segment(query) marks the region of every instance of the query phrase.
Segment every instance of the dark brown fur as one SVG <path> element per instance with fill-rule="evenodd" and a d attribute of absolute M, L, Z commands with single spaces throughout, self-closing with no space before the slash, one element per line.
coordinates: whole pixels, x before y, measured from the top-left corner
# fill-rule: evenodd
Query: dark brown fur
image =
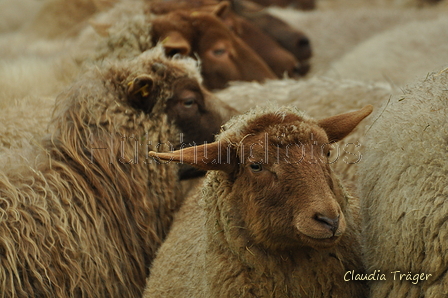
<path fill-rule="evenodd" d="M 192 1 L 173 0 L 167 1 L 151 3 L 151 12 L 158 15 L 165 14 L 175 11 L 188 11 L 190 12 L 199 11 L 215 13 L 224 24 L 239 37 L 256 53 L 261 57 L 277 76 L 281 78 L 286 72 L 290 78 L 305 75 L 309 68 L 309 64 L 304 62 L 311 57 L 311 53 L 308 48 L 307 54 L 302 51 L 299 61 L 294 56 L 294 55 L 277 43 L 278 42 L 247 20 L 234 13 L 229 5 L 225 5 L 225 2 L 221 3 L 215 0 L 202 0 Z M 301 33 L 304 41 L 307 38 Z M 295 46 L 294 51 L 300 51 Z M 239 61 L 244 66 L 245 61 Z M 291 27 L 289 30 L 296 32 Z M 201 59 L 209 59 L 206 56 Z M 282 23 L 284 28 L 287 25 Z"/>
<path fill-rule="evenodd" d="M 261 81 L 275 78 L 274 73 L 258 55 L 237 36 L 231 31 L 226 26 L 215 14 L 205 12 L 175 11 L 164 15 L 162 15 L 154 19 L 152 23 L 153 26 L 152 35 L 154 42 L 161 41 L 164 46 L 167 50 L 167 54 L 172 55 L 178 53 L 195 57 L 197 54 L 201 59 L 201 68 L 204 79 L 204 85 L 210 89 L 215 89 L 224 88 L 229 81 L 236 80 L 250 81 L 253 80 Z"/>
<path fill-rule="evenodd" d="M 235 11 L 278 42 L 281 46 L 294 55 L 302 64 L 302 75 L 307 73 L 308 69 L 305 67 L 309 64 L 307 60 L 311 58 L 312 54 L 312 49 L 310 40 L 305 33 L 290 26 L 282 20 L 262 10 L 247 7 L 247 3 L 243 1 L 243 2 L 235 4 Z"/>
<path fill-rule="evenodd" d="M 311 10 L 315 8 L 316 7 L 315 2 L 315 0 L 251 0 L 247 2 L 254 2 L 260 5 L 265 6 L 276 6 L 285 7 L 290 6 L 301 9 L 306 10 Z"/>

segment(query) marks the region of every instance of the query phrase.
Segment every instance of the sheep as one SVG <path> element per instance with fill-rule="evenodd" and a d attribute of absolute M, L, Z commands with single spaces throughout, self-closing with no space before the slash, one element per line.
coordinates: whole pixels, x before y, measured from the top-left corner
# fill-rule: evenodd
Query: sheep
<path fill-rule="evenodd" d="M 87 26 L 89 18 L 102 11 L 106 10 L 114 5 L 116 1 L 114 0 L 71 0 L 67 1 L 59 0 L 46 0 L 41 6 L 35 17 L 25 24 L 23 30 L 27 33 L 39 36 L 39 37 L 48 39 L 63 38 L 75 36 Z"/>
<path fill-rule="evenodd" d="M 132 3 L 125 2 L 117 4 L 114 8 L 95 16 L 91 21 L 93 28 L 82 31 L 75 41 L 74 50 L 70 50 L 71 55 L 81 64 L 91 61 L 95 62 L 104 58 L 114 56 L 121 59 L 134 56 L 152 47 L 160 41 L 167 50 L 167 54 L 173 55 L 176 53 L 201 58 L 201 68 L 204 79 L 204 85 L 210 89 L 223 88 L 229 80 L 262 80 L 268 78 L 277 78 L 273 72 L 260 57 L 227 27 L 215 13 L 201 12 L 193 13 L 184 11 L 174 12 L 156 17 L 152 14 L 147 6 L 151 7 L 152 3 L 144 3 L 144 1 L 131 1 Z M 102 38 L 95 37 L 93 29 L 102 36 Z M 291 68 L 295 67 L 295 59 L 291 56 L 293 62 Z"/>
<path fill-rule="evenodd" d="M 264 6 L 268 6 L 273 5 L 283 7 L 289 6 L 293 6 L 293 7 L 305 10 L 311 10 L 315 8 L 316 6 L 315 0 L 251 0 L 247 2 L 254 2 L 260 5 Z"/>
<path fill-rule="evenodd" d="M 362 80 L 384 81 L 386 80 L 399 87 L 404 87 L 412 82 L 418 77 L 447 65 L 448 59 L 448 44 L 444 41 L 448 39 L 448 21 L 446 16 L 441 16 L 433 20 L 419 21 L 410 22 L 377 35 L 367 40 L 360 44 L 340 59 L 332 64 L 331 69 L 326 76 L 332 76 Z"/>
<path fill-rule="evenodd" d="M 311 116 L 317 118 L 329 117 L 334 113 L 342 113 L 346 111 L 358 109 L 367 104 L 371 104 L 378 108 L 389 99 L 391 95 L 398 92 L 394 87 L 387 83 L 379 82 L 366 82 L 316 76 L 310 79 L 298 81 L 293 79 L 271 80 L 262 84 L 254 82 L 250 83 L 244 82 L 235 83 L 225 89 L 215 93 L 216 96 L 237 110 L 244 112 L 257 105 L 261 106 L 272 102 L 284 105 L 293 105 L 307 112 Z M 334 156 L 332 165 L 334 172 L 338 175 L 350 192 L 355 193 L 356 168 L 362 161 L 363 152 L 367 150 L 364 140 L 364 136 L 373 119 L 366 119 L 356 127 L 352 133 L 339 143 L 335 145 L 334 151 L 339 153 Z"/>
<path fill-rule="evenodd" d="M 161 167 L 148 159 L 147 148 L 158 150 L 184 147 L 197 142 L 212 141 L 221 124 L 232 110 L 223 105 L 199 84 L 201 80 L 195 62 L 191 60 L 165 58 L 161 46 L 132 60 L 121 61 L 111 60 L 93 68 L 58 96 L 53 119 L 48 127 L 49 133 L 40 144 L 27 149 L 27 154 L 22 156 L 11 151 L 1 161 L 6 161 L 0 172 L 0 297 L 141 297 L 150 264 L 158 247 L 169 230 L 173 214 L 183 201 L 179 184 L 179 170 L 176 164 Z"/>
<path fill-rule="evenodd" d="M 149 152 L 149 156 L 157 157 L 162 161 L 184 162 L 209 171 L 202 188 L 202 196 L 191 196 L 179 212 L 175 226 L 162 246 L 153 264 L 144 297 L 363 297 L 367 289 L 363 282 L 344 282 L 343 277 L 350 270 L 363 270 L 361 261 L 357 217 L 356 200 L 347 193 L 328 167 L 327 159 L 330 153 L 328 145 L 345 137 L 358 123 L 372 112 L 372 106 L 367 106 L 360 110 L 331 117 L 316 121 L 295 108 L 270 106 L 256 108 L 239 117 L 235 117 L 227 123 L 215 142 L 168 153 Z"/>
<path fill-rule="evenodd" d="M 133 14 L 134 7 L 126 9 L 118 4 L 116 10 L 120 9 L 120 14 L 113 9 L 97 17 L 101 20 L 113 18 L 118 21 L 109 29 L 110 35 L 103 37 L 94 32 L 93 28 L 85 29 L 77 38 L 65 39 L 32 41 L 25 47 L 28 35 L 22 32 L 0 39 L 2 46 L 2 53 L 6 58 L 0 62 L 0 116 L 2 120 L 0 124 L 0 150 L 7 148 L 20 148 L 24 138 L 31 138 L 40 139 L 44 134 L 51 115 L 51 111 L 56 95 L 73 82 L 77 76 L 93 65 L 100 65 L 104 59 L 131 59 L 139 55 L 145 50 L 154 47 L 147 33 L 151 28 L 142 15 L 128 16 Z"/>
<path fill-rule="evenodd" d="M 27 19 L 34 17 L 35 12 L 38 11 L 41 5 L 40 1 L 29 0 L 27 1 L 20 1 L 20 2 L 12 0 L 2 0 L 0 3 L 0 33 L 5 33 L 12 32 L 19 29 Z"/>
<path fill-rule="evenodd" d="M 54 99 L 42 96 L 26 96 L 19 101 L 10 103 L 10 105 L 0 108 L 0 155 L 12 149 L 16 150 L 22 147 L 24 143 L 34 140 L 37 140 L 44 135 L 50 118 L 52 109 L 54 105 Z"/>
<path fill-rule="evenodd" d="M 23 53 L 17 57 L 10 57 L 0 62 L 0 116 L 2 120 L 0 124 L 0 151 L 4 148 L 20 148 L 24 139 L 39 139 L 45 134 L 47 125 L 51 117 L 51 113 L 56 95 L 73 82 L 73 80 L 93 64 L 101 64 L 101 60 L 130 58 L 140 55 L 141 51 L 132 51 L 128 48 L 134 49 L 138 40 L 129 38 L 125 46 L 111 50 L 111 46 L 115 45 L 124 40 L 122 32 L 113 33 L 111 37 L 98 39 L 94 45 L 84 47 L 74 55 L 71 51 L 80 47 L 74 42 L 54 42 L 43 41 L 39 44 L 34 43 L 26 49 L 27 53 Z M 127 24 L 139 24 L 133 27 L 144 29 L 139 19 Z M 17 41 L 20 45 L 20 39 L 26 39 L 26 35 L 20 34 Z M 93 35 L 85 33 L 82 38 Z M 18 43 L 13 42 L 10 50 Z M 16 51 L 20 52 L 22 48 L 18 47 Z M 12 41 L 8 37 L 5 42 Z M 121 21 L 116 25 L 122 25 Z M 121 54 L 127 50 L 125 55 Z"/>
<path fill-rule="evenodd" d="M 357 0 L 339 0 L 335 1 L 333 0 L 329 1 L 325 0 L 320 0 L 317 5 L 319 9 L 338 8 L 342 7 L 349 8 L 356 6 L 378 7 L 397 8 L 404 8 L 415 7 L 419 8 L 424 7 L 430 7 L 436 4 L 445 2 L 440 0 L 365 0 L 361 1 Z"/>
<path fill-rule="evenodd" d="M 448 196 L 447 181 L 447 146 L 448 124 L 447 118 L 448 108 L 447 88 L 448 84 L 448 69 L 444 69 L 439 72 L 430 74 L 418 83 L 403 90 L 403 94 L 395 96 L 377 112 L 375 123 L 366 137 L 369 149 L 365 153 L 364 162 L 359 165 L 359 177 L 358 186 L 361 197 L 361 206 L 363 222 L 363 242 L 366 266 L 369 273 L 375 270 L 385 274 L 387 281 L 371 282 L 371 297 L 384 297 L 405 298 L 423 297 L 427 298 L 446 297 L 448 293 L 448 258 L 446 246 L 447 240 L 447 200 Z"/>
<path fill-rule="evenodd" d="M 230 80 L 260 81 L 276 78 L 275 74 L 262 58 L 258 55 L 242 40 L 224 24 L 218 16 L 219 11 L 212 13 L 201 11 L 192 12 L 190 11 L 173 11 L 167 14 L 158 16 L 152 21 L 152 37 L 154 42 L 163 41 L 163 46 L 167 49 L 167 53 L 197 56 L 201 59 L 201 73 L 204 78 L 204 85 L 211 90 L 224 88 Z"/>
<path fill-rule="evenodd" d="M 300 63 L 301 65 L 298 69 L 302 69 L 301 74 L 304 75 L 309 71 L 309 60 L 312 55 L 312 49 L 309 38 L 301 31 L 293 28 L 282 20 L 265 11 L 255 9 L 248 7 L 244 7 L 244 5 L 235 5 L 234 9 L 237 13 L 245 18 L 269 36 L 273 37 L 278 43 L 293 54 Z M 250 34 L 244 34 L 247 36 Z"/>
<path fill-rule="evenodd" d="M 331 68 L 332 64 L 360 43 L 379 33 L 392 28 L 398 25 L 417 20 L 431 20 L 439 16 L 446 15 L 446 13 L 437 9 L 418 10 L 399 8 L 388 8 L 378 7 L 370 8 L 363 5 L 360 7 L 355 5 L 349 9 L 343 8 L 328 10 L 319 10 L 305 12 L 276 8 L 269 8 L 268 12 L 283 20 L 295 29 L 302 30 L 309 37 L 312 42 L 313 48 L 313 57 L 311 61 L 312 68 L 308 74 L 308 78 L 317 75 L 324 75 Z"/>
<path fill-rule="evenodd" d="M 256 23 L 246 19 L 246 16 L 240 16 L 246 9 L 237 3 L 230 5 L 228 1 L 220 2 L 216 0 L 201 0 L 197 1 L 177 0 L 171 0 L 160 2 L 151 2 L 149 10 L 153 13 L 157 15 L 167 14 L 171 12 L 180 10 L 194 12 L 199 10 L 216 14 L 226 26 L 238 36 L 263 59 L 276 75 L 278 77 L 283 77 L 286 71 L 289 77 L 299 77 L 304 75 L 309 69 L 308 59 L 311 57 L 311 49 L 308 38 L 300 31 L 294 30 L 281 21 L 271 16 L 269 21 L 272 25 L 276 20 L 274 34 L 270 31 L 267 32 Z M 285 29 L 288 33 L 287 44 L 290 48 L 283 44 L 279 44 L 283 41 L 278 39 L 278 33 L 284 34 Z M 169 50 L 177 49 L 177 51 L 186 52 L 185 48 L 185 44 L 177 44 L 177 47 L 170 46 Z M 203 55 L 201 59 L 209 59 L 208 55 Z M 261 19 L 257 16 L 252 16 L 253 20 Z M 191 43 L 186 48 L 192 48 Z M 239 62 L 244 64 L 244 61 Z"/>

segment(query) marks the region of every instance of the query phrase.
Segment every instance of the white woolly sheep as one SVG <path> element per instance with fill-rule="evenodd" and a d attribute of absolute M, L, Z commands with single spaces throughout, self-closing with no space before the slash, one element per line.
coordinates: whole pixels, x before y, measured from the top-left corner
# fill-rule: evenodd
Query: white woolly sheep
<path fill-rule="evenodd" d="M 345 8 L 362 7 L 379 7 L 398 8 L 417 7 L 430 6 L 445 1 L 441 0 L 318 0 L 318 8 L 323 9 Z"/>
<path fill-rule="evenodd" d="M 41 38 L 51 39 L 56 38 L 65 38 L 75 36 L 88 25 L 88 19 L 103 10 L 114 5 L 118 1 L 110 0 L 71 0 L 67 1 L 61 0 L 43 0 L 40 8 L 35 17 L 28 20 L 23 27 L 24 31 L 32 34 Z"/>
<path fill-rule="evenodd" d="M 126 26 L 122 22 L 118 22 L 112 29 L 111 36 L 94 39 L 99 36 L 91 29 L 83 31 L 79 39 L 75 41 L 57 42 L 42 41 L 38 46 L 34 43 L 22 55 L 0 62 L 0 114 L 2 120 L 0 124 L 0 147 L 9 148 L 19 148 L 23 139 L 35 138 L 40 139 L 44 134 L 51 116 L 51 112 L 56 95 L 69 85 L 81 73 L 94 64 L 100 65 L 102 60 L 106 58 L 111 59 L 133 58 L 141 54 L 140 45 L 149 42 L 143 49 L 148 49 L 152 47 L 151 39 L 138 38 L 141 32 L 149 27 L 141 18 L 137 16 L 125 22 Z M 21 44 L 21 40 L 26 40 L 26 35 L 18 33 L 13 39 L 7 38 L 2 42 L 7 43 L 12 41 L 11 48 Z M 71 51 L 82 48 L 75 54 Z M 92 45 L 87 45 L 89 38 Z"/>
<path fill-rule="evenodd" d="M 127 13 L 132 14 L 129 9 L 120 12 L 124 15 L 118 17 L 113 9 L 106 16 L 116 18 L 116 24 L 110 28 L 110 34 L 106 37 L 101 37 L 91 28 L 83 30 L 79 37 L 68 40 L 59 39 L 51 41 L 47 40 L 38 40 L 30 41 L 29 35 L 20 32 L 0 38 L 0 51 L 7 59 L 0 62 L 0 114 L 2 121 L 0 125 L 0 146 L 19 148 L 24 137 L 41 139 L 51 116 L 51 109 L 54 105 L 54 99 L 56 95 L 74 80 L 76 76 L 83 72 L 93 64 L 100 65 L 102 60 L 115 58 L 120 59 L 124 58 L 129 59 L 140 55 L 142 51 L 152 48 L 153 45 L 147 33 L 150 29 L 150 26 L 141 15 L 126 17 Z M 98 19 L 107 17 L 99 14 Z"/>
<path fill-rule="evenodd" d="M 311 69 L 308 76 L 318 74 L 322 75 L 331 68 L 332 62 L 336 61 L 355 47 L 355 46 L 379 33 L 387 30 L 401 24 L 416 20 L 430 20 L 447 14 L 436 9 L 418 10 L 408 9 L 376 8 L 361 6 L 354 8 L 340 8 L 332 10 L 318 10 L 306 12 L 275 8 L 277 9 L 270 8 L 269 12 L 282 19 L 294 28 L 301 30 L 310 38 L 313 51 L 313 56 L 311 60 Z"/>
<path fill-rule="evenodd" d="M 380 111 L 376 121 L 367 135 L 368 147 L 364 155 L 364 162 L 359 165 L 359 190 L 361 196 L 365 261 L 369 273 L 379 272 L 388 280 L 371 281 L 371 297 L 410 298 L 439 298 L 448 296 L 448 220 L 448 181 L 447 146 L 448 126 L 448 68 L 437 73 L 429 74 L 422 82 L 404 90 L 402 96 L 394 96 L 389 103 Z"/>
<path fill-rule="evenodd" d="M 413 82 L 416 78 L 446 66 L 448 62 L 448 21 L 446 15 L 432 20 L 410 22 L 377 35 L 360 44 L 350 52 L 333 64 L 328 75 L 345 78 L 349 78 L 361 80 L 388 81 L 395 85 L 402 87 Z"/>
<path fill-rule="evenodd" d="M 150 161 L 146 150 L 182 146 L 186 143 L 211 141 L 225 118 L 222 113 L 231 112 L 217 102 L 213 96 L 199 85 L 200 77 L 193 60 L 173 60 L 165 58 L 160 47 L 133 60 L 122 62 L 104 62 L 104 66 L 92 69 L 58 97 L 55 115 L 49 129 L 50 135 L 26 157 L 9 152 L 9 161 L 3 166 L 0 178 L 0 297 L 138 297 L 142 294 L 149 267 L 157 249 L 169 230 L 173 214 L 182 201 L 178 184 L 179 170 L 176 164 L 162 166 Z"/>
<path fill-rule="evenodd" d="M 31 18 L 33 18 L 35 14 L 39 9 L 41 5 L 41 1 L 27 0 L 20 1 L 10 0 L 2 0 L 0 3 L 0 33 L 5 33 L 14 31 L 19 29 L 25 22 Z"/>
<path fill-rule="evenodd" d="M 179 212 L 175 226 L 162 246 L 153 264 L 144 297 L 325 297 L 363 297 L 367 289 L 363 282 L 344 282 L 344 274 L 351 270 L 363 270 L 360 255 L 358 224 L 356 220 L 356 200 L 348 195 L 328 167 L 329 142 L 341 140 L 363 119 L 371 113 L 373 106 L 367 106 L 361 110 L 331 117 L 318 121 L 312 119 L 296 109 L 284 107 L 257 108 L 240 117 L 236 117 L 229 121 L 215 142 L 168 153 L 150 152 L 150 156 L 158 156 L 161 160 L 184 162 L 209 171 L 202 189 L 202 196 L 192 196 Z"/>

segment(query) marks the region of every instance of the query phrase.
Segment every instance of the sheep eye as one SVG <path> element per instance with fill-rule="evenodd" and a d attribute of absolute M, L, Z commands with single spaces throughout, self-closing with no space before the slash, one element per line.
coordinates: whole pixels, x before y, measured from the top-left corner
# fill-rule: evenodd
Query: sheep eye
<path fill-rule="evenodd" d="M 220 49 L 213 50 L 213 55 L 217 56 L 218 57 L 224 55 L 226 53 L 226 49 L 224 48 L 218 48 Z"/>
<path fill-rule="evenodd" d="M 253 173 L 254 172 L 259 172 L 263 170 L 262 165 L 255 163 L 254 163 L 250 165 L 250 167 Z"/>
<path fill-rule="evenodd" d="M 187 98 L 189 99 L 185 99 L 183 102 L 184 107 L 189 108 L 191 108 L 195 103 L 195 99 L 193 98 Z"/>

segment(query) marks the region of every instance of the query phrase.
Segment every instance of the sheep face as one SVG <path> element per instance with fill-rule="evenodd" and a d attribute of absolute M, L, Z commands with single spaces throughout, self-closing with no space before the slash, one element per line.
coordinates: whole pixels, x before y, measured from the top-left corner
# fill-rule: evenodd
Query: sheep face
<path fill-rule="evenodd" d="M 171 90 L 171 94 L 166 101 L 164 111 L 167 115 L 169 120 L 174 122 L 183 135 L 182 142 L 188 144 L 194 144 L 194 142 L 210 142 L 214 140 L 214 135 L 218 133 L 223 120 L 216 107 L 219 103 L 215 96 L 200 85 L 196 79 L 188 76 L 181 76 L 172 82 Z M 158 63 L 151 68 L 157 68 L 157 76 L 145 74 L 139 75 L 129 82 L 127 91 L 131 105 L 149 114 L 151 113 L 157 100 L 157 95 L 161 93 L 162 86 L 156 82 L 166 77 L 167 66 L 163 64 Z"/>
<path fill-rule="evenodd" d="M 215 134 L 217 134 L 223 121 L 222 117 L 217 109 L 219 106 L 218 99 L 210 92 L 201 86 L 198 81 L 191 78 L 183 78 L 178 80 L 174 84 L 172 97 L 167 101 L 166 110 L 169 119 L 173 119 L 176 124 L 184 135 L 183 142 L 192 145 L 196 142 L 213 142 Z"/>
<path fill-rule="evenodd" d="M 315 0 L 256 0 L 252 2 L 254 2 L 261 5 L 266 6 L 274 5 L 282 7 L 286 7 L 290 6 L 305 10 L 311 10 L 315 8 L 316 4 L 315 5 Z"/>
<path fill-rule="evenodd" d="M 219 170 L 209 175 L 209 180 L 230 186 L 225 189 L 226 194 L 216 198 L 219 200 L 225 197 L 224 201 L 217 202 L 221 213 L 221 218 L 232 218 L 233 229 L 223 224 L 223 229 L 233 233 L 234 225 L 244 227 L 248 243 L 259 245 L 270 250 L 281 250 L 304 246 L 320 249 L 335 246 L 346 231 L 345 213 L 347 198 L 330 168 L 327 160 L 330 153 L 331 142 L 339 141 L 351 132 L 361 120 L 371 113 L 373 107 L 369 106 L 361 110 L 332 117 L 316 122 L 302 114 L 292 113 L 266 113 L 242 124 L 237 124 L 236 120 L 230 123 L 230 129 L 223 132 L 215 143 L 181 150 L 171 153 L 150 154 L 166 160 L 182 161 L 207 170 Z M 221 192 L 217 188 L 211 192 Z"/>
<path fill-rule="evenodd" d="M 276 35 L 268 35 L 244 18 L 237 15 L 233 10 L 238 13 L 237 5 L 229 5 L 229 2 L 219 2 L 215 0 L 201 0 L 197 1 L 185 0 L 182 1 L 176 0 L 155 3 L 151 3 L 150 11 L 158 15 L 182 10 L 207 12 L 215 14 L 229 29 L 239 37 L 253 50 L 260 56 L 278 77 L 283 77 L 286 71 L 289 77 L 299 77 L 304 75 L 309 69 L 309 65 L 307 60 L 311 57 L 311 52 L 309 44 L 304 45 L 304 42 L 308 40 L 304 34 L 287 26 L 287 24 L 272 16 L 270 21 L 275 22 L 278 28 L 275 33 L 281 33 L 285 30 L 290 33 L 294 32 L 301 37 L 301 44 L 295 43 L 294 50 L 300 52 L 298 60 L 294 56 L 275 41 Z M 297 36 L 288 36 L 288 42 L 292 43 L 291 37 L 298 39 Z M 173 31 L 171 35 L 176 35 Z"/>
<path fill-rule="evenodd" d="M 155 147 L 158 143 L 167 144 L 175 148 L 186 147 L 197 143 L 210 142 L 219 131 L 221 124 L 229 118 L 235 111 L 220 101 L 200 85 L 200 77 L 192 59 L 170 59 L 165 57 L 161 47 L 144 53 L 135 60 L 117 63 L 99 73 L 95 71 L 91 72 L 91 77 L 79 82 L 66 93 L 61 96 L 61 112 L 76 118 L 62 123 L 82 127 L 91 127 L 94 122 L 98 127 L 89 131 L 83 128 L 85 148 L 109 148 L 114 145 L 110 152 L 119 156 L 110 156 L 104 151 L 93 150 L 93 153 L 86 152 L 82 155 L 92 155 L 86 160 L 105 158 L 104 163 L 114 162 L 110 159 L 127 160 L 148 160 L 147 152 L 131 148 Z M 165 138 L 146 139 L 147 134 L 169 136 L 169 140 Z M 122 158 L 123 152 L 133 156 Z M 73 113 L 81 107 L 83 112 Z M 71 129 L 65 128 L 58 131 L 71 131 Z M 117 118 L 123 122 L 120 126 Z M 153 123 L 160 124 L 153 128 Z M 123 141 L 130 143 L 123 146 Z"/>
<path fill-rule="evenodd" d="M 287 25 L 286 23 L 279 19 L 274 17 L 268 13 L 262 13 L 250 14 L 246 13 L 245 16 L 254 24 L 260 28 L 269 35 L 274 37 L 278 43 L 293 54 L 300 62 L 295 71 L 298 75 L 304 75 L 309 71 L 310 67 L 309 60 L 312 56 L 312 47 L 309 38 L 302 32 Z"/>
<path fill-rule="evenodd" d="M 231 203 L 237 205 L 239 210 L 246 210 L 241 215 L 242 219 L 254 242 L 264 246 L 269 249 L 285 249 L 298 246 L 309 246 L 317 248 L 323 248 L 332 246 L 336 244 L 345 231 L 346 225 L 343 212 L 346 204 L 345 198 L 330 169 L 327 160 L 330 144 L 324 131 L 318 127 L 311 129 L 298 118 L 289 123 L 279 123 L 267 131 L 261 132 L 246 138 L 238 147 L 244 148 L 244 153 L 240 151 L 237 155 L 240 163 L 235 174 L 234 191 L 230 197 L 237 199 Z M 265 121 L 271 121 L 271 119 L 259 119 Z"/>
<path fill-rule="evenodd" d="M 194 57 L 197 55 L 201 60 L 202 75 L 204 78 L 204 85 L 210 89 L 215 89 L 224 88 L 229 81 L 235 80 L 250 81 L 254 80 L 261 81 L 265 79 L 272 79 L 276 77 L 272 71 L 260 57 L 239 38 L 214 14 L 205 12 L 198 12 L 190 13 L 180 11 L 176 11 L 168 14 L 157 17 L 152 23 L 152 36 L 154 42 L 161 41 L 168 55 L 180 54 Z"/>

